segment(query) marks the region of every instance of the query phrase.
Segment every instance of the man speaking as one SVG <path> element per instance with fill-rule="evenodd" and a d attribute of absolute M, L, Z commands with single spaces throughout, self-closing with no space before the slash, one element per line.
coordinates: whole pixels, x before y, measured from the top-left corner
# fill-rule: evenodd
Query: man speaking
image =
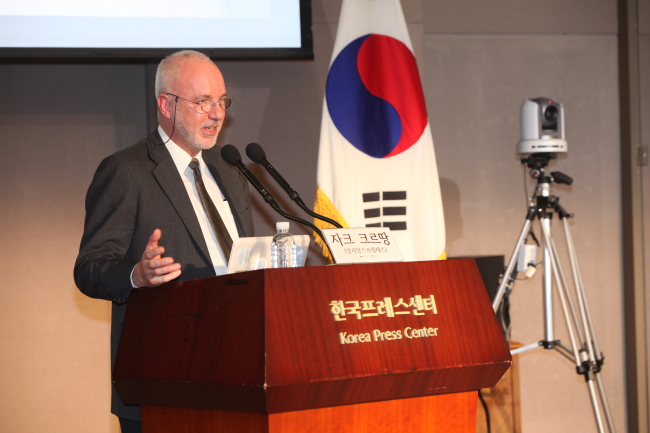
<path fill-rule="evenodd" d="M 112 301 L 111 357 L 114 363 L 129 295 L 132 290 L 142 287 L 154 287 L 169 281 L 197 279 L 226 273 L 231 244 L 239 236 L 253 236 L 253 226 L 247 182 L 237 170 L 223 161 L 215 144 L 227 110 L 233 102 L 227 95 L 223 77 L 217 66 L 206 56 L 195 51 L 179 51 L 162 60 L 157 70 L 155 87 L 159 127 L 143 141 L 103 159 L 87 192 L 84 232 L 74 270 L 75 281 L 80 290 L 90 297 Z M 141 431 L 139 406 L 125 405 L 113 388 L 112 412 L 119 417 L 123 433 Z"/>

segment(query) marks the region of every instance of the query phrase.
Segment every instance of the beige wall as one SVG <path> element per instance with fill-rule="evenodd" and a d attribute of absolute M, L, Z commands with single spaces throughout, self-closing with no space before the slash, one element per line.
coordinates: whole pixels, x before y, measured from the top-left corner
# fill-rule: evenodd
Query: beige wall
<path fill-rule="evenodd" d="M 108 302 L 88 299 L 75 288 L 72 278 L 72 270 L 83 226 L 85 191 L 100 160 L 123 143 L 133 142 L 144 133 L 144 78 L 142 66 L 56 65 L 0 65 L 0 148 L 0 260 L 2 272 L 0 299 L 5 308 L 0 317 L 0 432 L 102 432 L 117 431 L 116 423 L 109 414 L 109 342 L 110 306 Z"/>
<path fill-rule="evenodd" d="M 525 218 L 523 173 L 514 150 L 519 136 L 519 107 L 526 97 L 549 96 L 565 104 L 568 153 L 551 163 L 551 169 L 563 171 L 576 179 L 573 187 L 557 186 L 553 191 L 576 217 L 571 224 L 599 339 L 606 358 L 603 375 L 619 432 L 625 430 L 621 265 L 620 180 L 616 28 L 616 1 L 610 0 L 481 1 L 402 0 L 421 71 L 439 165 L 447 225 L 449 255 L 510 254 Z M 119 432 L 117 424 L 109 412 L 109 302 L 87 299 L 74 288 L 72 269 L 82 230 L 84 194 L 98 163 L 105 156 L 140 139 L 149 131 L 146 98 L 154 68 L 143 64 L 0 64 L 0 261 L 2 269 L 0 300 L 6 308 L 0 319 L 0 431 L 25 433 L 56 432 Z M 315 61 L 220 61 L 231 94 L 237 101 L 230 114 L 220 142 L 236 144 L 241 150 L 252 140 L 263 144 L 270 159 L 309 204 L 313 199 L 323 90 L 337 25 L 341 1 L 313 0 Z M 552 351 L 534 350 L 521 356 L 523 430 L 527 433 L 595 431 L 584 380 L 574 373 L 573 365 Z M 540 275 L 529 281 L 517 282 L 512 298 L 513 338 L 528 344 L 543 337 Z M 269 235 L 276 216 L 255 196 L 256 229 L 259 235 Z M 644 142 L 649 145 L 648 105 L 649 73 L 643 75 Z M 643 69 L 648 72 L 650 44 L 647 24 L 642 30 Z M 558 336 L 567 340 L 558 315 Z M 648 0 L 642 0 L 644 16 L 648 16 Z M 322 263 L 313 251 L 310 264 Z"/>

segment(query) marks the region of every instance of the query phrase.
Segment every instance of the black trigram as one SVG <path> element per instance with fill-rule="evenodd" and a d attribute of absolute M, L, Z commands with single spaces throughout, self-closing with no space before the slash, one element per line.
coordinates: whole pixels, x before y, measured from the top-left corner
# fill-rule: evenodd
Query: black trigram
<path fill-rule="evenodd" d="M 384 192 L 363 193 L 363 201 L 366 206 L 372 206 L 364 209 L 364 216 L 366 220 L 366 227 L 387 227 L 393 230 L 407 230 L 407 225 L 405 220 L 406 214 L 406 206 L 396 206 L 403 203 L 399 203 L 399 201 L 405 201 L 407 197 L 406 191 L 386 191 Z"/>

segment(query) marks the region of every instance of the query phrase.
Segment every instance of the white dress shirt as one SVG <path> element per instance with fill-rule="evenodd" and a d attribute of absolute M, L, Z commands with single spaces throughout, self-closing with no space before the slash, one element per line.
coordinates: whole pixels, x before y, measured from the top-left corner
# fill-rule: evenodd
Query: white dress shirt
<path fill-rule="evenodd" d="M 159 125 L 158 131 L 170 154 L 178 170 L 191 202 L 203 233 L 216 275 L 222 275 L 227 273 L 227 262 L 221 249 L 203 206 L 195 184 L 193 170 L 189 167 L 192 157 L 171 140 L 167 141 L 169 138 Z M 199 152 L 195 158 L 198 160 L 204 184 L 233 241 L 239 238 L 234 218 L 229 205 L 216 182 L 202 158 L 202 152 Z"/>

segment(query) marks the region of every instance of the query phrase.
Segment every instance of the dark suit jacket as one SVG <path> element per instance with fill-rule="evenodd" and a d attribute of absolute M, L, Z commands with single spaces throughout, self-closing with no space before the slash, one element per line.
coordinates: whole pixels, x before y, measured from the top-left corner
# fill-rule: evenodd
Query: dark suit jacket
<path fill-rule="evenodd" d="M 146 139 L 103 160 L 96 172 L 87 194 L 85 227 L 74 271 L 75 282 L 81 291 L 91 297 L 113 301 L 112 316 L 111 351 L 113 365 L 122 328 L 128 298 L 132 289 L 130 275 L 145 250 L 150 234 L 157 228 L 162 230 L 161 246 L 165 247 L 165 256 L 170 256 L 183 266 L 180 281 L 215 276 L 214 270 L 199 223 L 178 171 L 159 134 L 155 131 Z M 230 205 L 240 236 L 253 236 L 253 225 L 247 182 L 237 169 L 225 163 L 220 155 L 220 147 L 201 152 L 205 162 Z M 140 416 L 138 406 L 125 406 L 113 389 L 112 412 L 120 417 L 138 420 Z"/>

